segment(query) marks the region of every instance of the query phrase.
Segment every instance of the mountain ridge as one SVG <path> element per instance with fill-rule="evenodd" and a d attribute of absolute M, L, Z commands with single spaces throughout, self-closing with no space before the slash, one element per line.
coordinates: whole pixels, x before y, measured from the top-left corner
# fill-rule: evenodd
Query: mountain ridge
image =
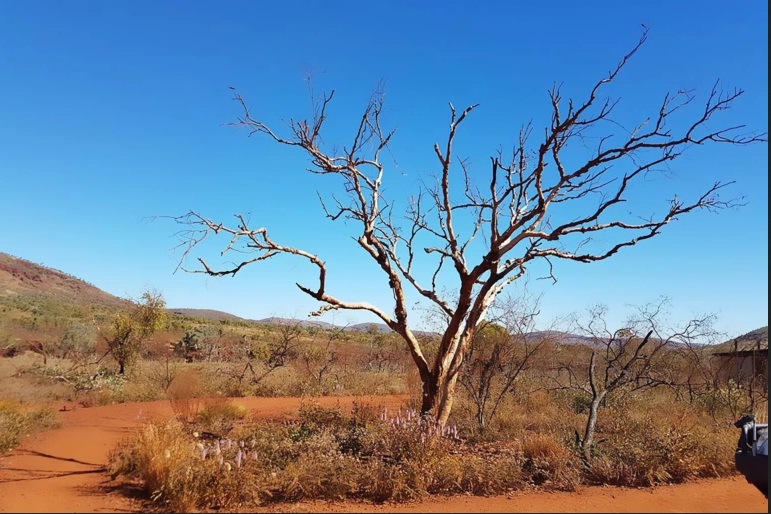
<path fill-rule="evenodd" d="M 130 301 L 108 293 L 85 281 L 67 273 L 2 252 L 0 252 L 0 297 L 28 296 L 48 298 L 67 301 L 78 304 L 96 304 L 111 308 L 124 308 L 130 306 Z"/>
<path fill-rule="evenodd" d="M 131 306 L 131 301 L 108 293 L 85 281 L 65 272 L 5 253 L 0 251 L 0 298 L 25 295 L 50 298 L 85 305 L 92 303 L 112 308 L 126 308 Z M 227 312 L 214 309 L 201 309 L 176 307 L 166 309 L 173 315 L 187 316 L 212 321 L 231 321 L 279 325 L 296 323 L 303 327 L 314 327 L 322 329 L 340 329 L 353 332 L 363 332 L 374 330 L 380 333 L 386 333 L 391 331 L 385 324 L 368 322 L 341 326 L 321 321 L 276 317 L 271 317 L 260 319 L 247 319 Z M 731 347 L 735 342 L 746 343 L 761 341 L 767 349 L 768 333 L 768 326 L 758 328 L 714 346 L 717 349 Z M 560 331 L 538 331 L 531 333 L 530 337 L 547 337 L 558 340 L 564 344 L 591 344 L 592 338 Z M 435 332 L 415 331 L 416 335 L 439 335 Z"/>

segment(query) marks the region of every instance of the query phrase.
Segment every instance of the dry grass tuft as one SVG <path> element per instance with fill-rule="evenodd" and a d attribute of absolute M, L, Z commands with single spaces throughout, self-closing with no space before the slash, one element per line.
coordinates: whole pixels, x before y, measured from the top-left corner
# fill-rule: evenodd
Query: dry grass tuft
<path fill-rule="evenodd" d="M 205 390 L 201 379 L 198 373 L 194 370 L 186 370 L 176 375 L 171 382 L 167 390 L 169 401 L 177 419 L 181 422 L 186 423 L 192 423 L 195 419 L 204 404 Z"/>
<path fill-rule="evenodd" d="M 699 410 L 681 406 L 679 413 L 672 409 L 651 409 L 639 404 L 629 404 L 610 411 L 597 428 L 602 442 L 596 446 L 596 454 L 587 473 L 588 479 L 596 483 L 626 486 L 649 486 L 666 483 L 679 483 L 696 478 L 708 478 L 736 474 L 733 453 L 738 436 L 733 427 L 715 423 L 711 417 Z"/>
<path fill-rule="evenodd" d="M 550 485 L 557 489 L 573 491 L 581 482 L 581 466 L 576 454 L 569 449 L 564 443 L 552 434 L 544 433 L 535 433 L 524 438 L 522 442 L 522 449 L 525 462 L 523 470 L 528 479 L 535 485 Z"/>
<path fill-rule="evenodd" d="M 0 401 L 0 455 L 4 454 L 20 444 L 22 438 L 31 433 L 56 427 L 58 423 L 55 412 L 51 409 L 40 407 L 28 407 L 14 402 Z"/>

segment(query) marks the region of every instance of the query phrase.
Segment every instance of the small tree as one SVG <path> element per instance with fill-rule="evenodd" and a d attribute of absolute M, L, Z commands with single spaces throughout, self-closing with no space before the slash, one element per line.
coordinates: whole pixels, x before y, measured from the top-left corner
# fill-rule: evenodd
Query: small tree
<path fill-rule="evenodd" d="M 59 347 L 63 358 L 69 358 L 77 362 L 86 362 L 91 357 L 93 358 L 97 340 L 97 332 L 95 326 L 89 323 L 77 322 L 73 322 L 66 330 L 62 336 L 59 343 Z"/>
<path fill-rule="evenodd" d="M 304 372 L 309 378 L 309 383 L 314 390 L 320 392 L 327 390 L 327 380 L 334 370 L 338 360 L 338 346 L 340 341 L 344 339 L 344 328 L 338 327 L 327 330 L 324 338 L 320 337 L 316 337 L 309 341 L 306 341 L 299 351 L 299 360 L 302 366 Z"/>
<path fill-rule="evenodd" d="M 303 330 L 300 321 L 280 325 L 274 337 L 266 341 L 264 340 L 256 341 L 244 334 L 237 347 L 239 357 L 247 362 L 240 371 L 232 374 L 240 386 L 249 372 L 251 386 L 258 384 L 269 375 L 278 369 L 285 366 L 297 356 Z M 259 365 L 256 370 L 255 365 Z"/>
<path fill-rule="evenodd" d="M 491 308 L 492 320 L 481 325 L 475 334 L 466 357 L 466 364 L 460 376 L 460 383 L 468 394 L 476 409 L 475 416 L 479 429 L 483 431 L 496 415 L 506 396 L 514 392 L 516 383 L 520 377 L 528 368 L 533 357 L 547 340 L 547 336 L 540 336 L 534 332 L 534 320 L 538 313 L 538 300 L 523 297 L 522 301 L 516 301 L 510 297 L 498 302 Z"/>
<path fill-rule="evenodd" d="M 343 299 L 328 290 L 326 262 L 313 252 L 273 240 L 266 227 L 252 227 L 246 216 L 238 215 L 233 226 L 192 211 L 175 219 L 191 228 L 183 233 L 181 269 L 215 276 L 234 275 L 248 265 L 286 254 L 304 259 L 319 272 L 317 285 L 296 284 L 300 290 L 322 304 L 314 314 L 340 309 L 371 312 L 404 340 L 422 381 L 422 414 L 433 414 L 443 424 L 451 412 L 457 380 L 476 331 L 497 295 L 509 284 L 524 276 L 531 263 L 545 263 L 553 279 L 553 260 L 595 263 L 659 235 L 667 224 L 697 210 L 713 211 L 737 205 L 737 200 L 722 201 L 718 195 L 727 184 L 718 182 L 693 195 L 647 196 L 636 205 L 633 190 L 655 173 L 669 174 L 668 167 L 687 150 L 710 144 L 744 145 L 765 141 L 765 134 L 747 133 L 742 126 L 719 126 L 714 117 L 730 108 L 744 91 L 723 92 L 715 85 L 700 108 L 694 108 L 695 97 L 690 90 L 665 95 L 657 110 L 632 127 L 613 117 L 617 101 L 599 96 L 611 85 L 648 37 L 645 31 L 635 47 L 578 101 L 564 100 L 557 85 L 550 90 L 551 124 L 536 133 L 530 123 L 524 125 L 508 159 L 499 151 L 490 157 L 488 174 L 471 170 L 467 161 L 453 154 L 459 130 L 477 105 L 458 111 L 451 105 L 447 139 L 433 146 L 438 168 L 436 180 L 420 189 L 406 204 L 403 217 L 396 212 L 396 204 L 385 197 L 386 167 L 380 158 L 396 132 L 382 128 L 384 96 L 378 92 L 370 99 L 347 142 L 328 146 L 322 138 L 334 92 L 312 100 L 314 107 L 311 119 L 290 121 L 288 134 L 281 134 L 253 115 L 239 94 L 234 95 L 244 112 L 236 124 L 284 146 L 300 149 L 310 158 L 310 172 L 340 180 L 341 194 L 321 203 L 327 218 L 358 227 L 354 238 L 366 257 L 373 260 L 392 292 L 393 304 L 387 308 Z M 443 312 L 449 320 L 434 358 L 429 359 L 410 325 L 408 288 Z M 227 241 L 221 255 L 228 260 L 231 250 L 251 255 L 213 265 L 199 256 L 196 268 L 185 266 L 186 257 L 209 235 L 222 235 Z M 443 286 L 458 293 L 452 299 L 443 295 Z M 534 133 L 540 138 L 533 145 L 530 140 Z M 652 205 L 663 200 L 658 213 Z"/>
<path fill-rule="evenodd" d="M 586 422 L 584 426 L 583 435 L 576 433 L 576 440 L 585 465 L 590 467 L 597 423 L 600 411 L 608 398 L 612 397 L 617 400 L 623 396 L 664 385 L 672 385 L 670 372 L 665 362 L 668 349 L 677 348 L 703 335 L 702 329 L 709 324 L 710 317 L 689 321 L 683 330 L 671 331 L 666 335 L 660 319 L 664 302 L 639 308 L 639 314 L 628 321 L 626 327 L 610 331 L 605 320 L 608 308 L 600 305 L 589 310 L 590 318 L 586 326 L 577 322 L 577 330 L 591 338 L 588 364 L 584 364 L 587 373 L 582 373 L 576 363 L 560 364 L 556 371 L 558 389 L 574 390 L 587 395 L 589 402 Z"/>
<path fill-rule="evenodd" d="M 180 340 L 174 346 L 174 352 L 183 357 L 187 363 L 196 360 L 205 360 L 210 361 L 220 355 L 220 351 L 221 341 L 224 334 L 222 329 L 209 325 L 188 329 Z"/>
<path fill-rule="evenodd" d="M 678 392 L 685 390 L 691 403 L 696 400 L 707 409 L 713 418 L 728 415 L 731 422 L 744 415 L 767 411 L 768 401 L 768 382 L 767 373 L 760 364 L 768 358 L 759 351 L 763 346 L 767 347 L 767 335 L 761 335 L 753 342 L 752 338 L 743 340 L 741 347 L 739 338 L 725 342 L 719 346 L 687 345 L 682 353 L 688 372 L 677 385 Z M 751 364 L 745 365 L 745 357 Z M 732 352 L 735 356 L 729 357 Z"/>
<path fill-rule="evenodd" d="M 368 327 L 366 333 L 368 344 L 368 350 L 365 358 L 364 369 L 368 371 L 373 371 L 379 373 L 388 372 L 403 371 L 403 354 L 399 350 L 402 346 L 397 346 L 398 338 L 393 332 L 380 330 L 379 327 L 373 324 Z"/>
<path fill-rule="evenodd" d="M 117 314 L 112 320 L 109 335 L 104 336 L 108 349 L 108 354 L 111 354 L 118 364 L 119 368 L 119 374 L 124 375 L 127 367 L 131 365 L 141 353 L 147 340 L 151 335 L 165 326 L 168 316 L 165 306 L 165 301 L 160 293 L 148 291 L 142 294 L 140 300 L 134 302 L 133 308 L 128 311 Z"/>

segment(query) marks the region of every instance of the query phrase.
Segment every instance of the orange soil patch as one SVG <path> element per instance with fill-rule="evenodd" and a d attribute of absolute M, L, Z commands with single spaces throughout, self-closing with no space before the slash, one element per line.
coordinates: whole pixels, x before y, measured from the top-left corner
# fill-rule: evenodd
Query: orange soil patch
<path fill-rule="evenodd" d="M 173 413 L 168 401 L 120 404 L 93 408 L 80 408 L 61 412 L 61 428 L 29 437 L 20 448 L 0 460 L 0 512 L 143 512 L 143 503 L 120 483 L 111 480 L 105 469 L 108 452 L 123 438 L 147 421 L 173 419 Z M 307 502 L 261 508 L 261 512 L 599 512 L 768 512 L 768 503 L 764 496 L 739 476 L 649 489 L 630 489 L 610 487 L 584 487 L 573 493 L 522 492 L 506 496 L 484 497 L 461 496 L 432 499 L 419 503 L 375 505 L 353 502 Z M 243 404 L 261 418 L 274 419 L 296 415 L 301 402 L 300 398 L 238 398 L 237 402 Z M 318 399 L 321 405 L 349 408 L 353 401 L 396 408 L 404 403 L 404 397 L 335 397 Z"/>

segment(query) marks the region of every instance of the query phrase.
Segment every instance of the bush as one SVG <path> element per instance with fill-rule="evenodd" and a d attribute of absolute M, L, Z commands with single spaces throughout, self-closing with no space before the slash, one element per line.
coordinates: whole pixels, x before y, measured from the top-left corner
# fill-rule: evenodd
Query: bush
<path fill-rule="evenodd" d="M 19 404 L 0 401 L 0 455 L 3 455 L 18 445 L 23 437 L 33 432 L 53 428 L 58 425 L 56 415 L 52 410 L 45 408 L 26 408 Z"/>
<path fill-rule="evenodd" d="M 693 410 L 688 410 L 681 414 L 670 414 L 657 411 L 625 408 L 607 417 L 605 421 L 598 425 L 598 435 L 604 441 L 596 446 L 596 454 L 587 473 L 589 479 L 596 483 L 626 486 L 649 486 L 665 483 L 678 483 L 695 478 L 709 478 L 735 474 L 733 454 L 737 436 L 733 426 L 719 426 L 703 413 Z"/>
<path fill-rule="evenodd" d="M 175 510 L 225 508 L 275 502 L 320 499 L 367 498 L 379 502 L 387 500 L 400 501 L 421 498 L 428 494 L 469 492 L 486 493 L 502 492 L 523 486 L 521 453 L 479 457 L 472 451 L 464 451 L 453 427 L 441 426 L 410 411 L 376 414 L 372 407 L 356 405 L 350 417 L 335 409 L 322 408 L 311 402 L 302 406 L 298 420 L 282 424 L 255 424 L 236 427 L 230 437 L 201 438 L 202 434 L 192 433 L 180 422 L 163 425 L 149 425 L 110 454 L 110 468 L 114 477 L 125 475 L 139 478 L 153 500 Z"/>
<path fill-rule="evenodd" d="M 550 434 L 536 434 L 525 437 L 522 444 L 525 462 L 524 469 L 525 474 L 534 485 L 550 484 L 559 489 L 573 491 L 581 481 L 581 466 L 576 454 L 567 447 L 564 442 L 559 440 Z"/>
<path fill-rule="evenodd" d="M 192 423 L 195 419 L 203 405 L 203 400 L 206 394 L 201 380 L 198 373 L 194 370 L 187 370 L 177 374 L 171 382 L 167 390 L 167 394 L 172 408 L 178 421 L 185 423 Z"/>
<path fill-rule="evenodd" d="M 162 425 L 149 424 L 135 437 L 122 443 L 108 455 L 110 473 L 115 478 L 120 475 L 139 476 L 152 500 L 174 511 L 187 512 L 202 504 L 220 510 L 251 503 L 256 497 L 252 488 L 257 482 L 252 478 L 243 476 L 240 467 L 236 468 L 230 459 L 226 460 L 221 451 L 216 458 L 208 459 L 200 457 L 205 445 L 191 439 L 179 422 Z"/>

